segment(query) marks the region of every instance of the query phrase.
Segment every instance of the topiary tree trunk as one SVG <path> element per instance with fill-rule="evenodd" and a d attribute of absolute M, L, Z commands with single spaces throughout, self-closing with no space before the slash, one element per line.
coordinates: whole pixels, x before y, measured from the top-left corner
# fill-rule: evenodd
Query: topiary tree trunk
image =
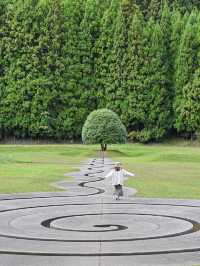
<path fill-rule="evenodd" d="M 107 149 L 107 144 L 101 143 L 101 151 L 106 151 Z"/>
<path fill-rule="evenodd" d="M 101 143 L 101 153 L 103 161 L 104 163 L 105 153 L 107 150 L 107 144 L 103 143 Z"/>

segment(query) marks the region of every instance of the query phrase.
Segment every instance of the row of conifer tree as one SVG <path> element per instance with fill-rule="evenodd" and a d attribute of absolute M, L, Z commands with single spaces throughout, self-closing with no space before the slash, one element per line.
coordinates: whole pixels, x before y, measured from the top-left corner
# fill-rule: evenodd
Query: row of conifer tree
<path fill-rule="evenodd" d="M 80 138 L 82 126 L 87 116 L 92 110 L 106 107 L 114 111 L 120 116 L 128 131 L 130 138 L 144 142 L 158 140 L 170 134 L 176 134 L 188 137 L 197 137 L 200 133 L 200 0 L 189 1 L 185 0 L 168 1 L 164 0 L 5 0 L 0 2 L 0 137 L 31 138 L 76 139 Z"/>

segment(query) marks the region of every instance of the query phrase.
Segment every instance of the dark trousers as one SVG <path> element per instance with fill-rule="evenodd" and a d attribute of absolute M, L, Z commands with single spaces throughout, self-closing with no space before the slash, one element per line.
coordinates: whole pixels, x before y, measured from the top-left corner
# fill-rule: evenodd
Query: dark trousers
<path fill-rule="evenodd" d="M 119 184 L 114 186 L 115 189 L 114 194 L 118 196 L 123 196 L 123 192 L 122 185 Z"/>

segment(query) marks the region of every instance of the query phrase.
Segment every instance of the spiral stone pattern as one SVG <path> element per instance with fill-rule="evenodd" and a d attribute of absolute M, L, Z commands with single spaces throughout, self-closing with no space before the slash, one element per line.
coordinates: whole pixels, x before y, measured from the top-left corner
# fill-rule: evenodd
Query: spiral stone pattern
<path fill-rule="evenodd" d="M 81 165 L 80 171 L 67 174 L 75 177 L 74 181 L 66 181 L 58 182 L 55 186 L 66 189 L 64 192 L 48 193 L 24 193 L 0 196 L 0 266 L 26 266 L 65 265 L 76 266 L 80 265 L 91 266 L 110 266 L 115 265 L 119 266 L 140 265 L 200 265 L 200 201 L 194 200 L 152 199 L 129 197 L 137 191 L 129 188 L 124 189 L 125 197 L 119 201 L 112 200 L 112 187 L 109 180 L 104 179 L 105 174 L 112 168 L 113 164 L 112 160 L 91 159 Z"/>

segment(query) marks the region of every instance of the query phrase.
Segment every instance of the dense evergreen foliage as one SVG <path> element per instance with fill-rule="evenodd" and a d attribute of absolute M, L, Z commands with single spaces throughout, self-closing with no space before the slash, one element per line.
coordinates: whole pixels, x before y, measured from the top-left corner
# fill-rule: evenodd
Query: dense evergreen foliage
<path fill-rule="evenodd" d="M 158 140 L 174 132 L 186 137 L 195 137 L 200 135 L 200 6 L 200 0 L 186 1 L 182 0 L 25 0 L 0 0 L 0 138 L 10 137 L 25 138 L 45 138 L 75 140 L 80 139 L 82 127 L 89 113 L 99 108 L 109 108 L 118 114 L 128 131 L 130 139 L 145 142 Z"/>
<path fill-rule="evenodd" d="M 175 128 L 180 132 L 187 136 L 192 136 L 199 133 L 200 129 L 200 75 L 199 77 L 200 71 L 200 14 L 195 9 L 190 15 L 182 35 L 178 54 L 175 66 L 176 73 L 175 86 L 175 92 L 176 92 L 174 104 L 175 108 Z"/>

